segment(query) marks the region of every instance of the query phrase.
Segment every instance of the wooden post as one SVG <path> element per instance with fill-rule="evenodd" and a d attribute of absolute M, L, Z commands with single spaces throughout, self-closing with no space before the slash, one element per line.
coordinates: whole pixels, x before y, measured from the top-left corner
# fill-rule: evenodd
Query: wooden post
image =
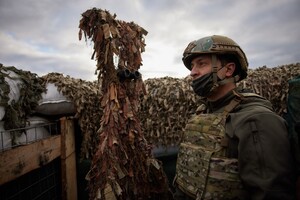
<path fill-rule="evenodd" d="M 77 186 L 76 165 L 76 159 L 75 144 L 75 140 L 74 121 L 70 118 L 64 117 L 60 119 L 61 129 L 61 158 L 62 186 L 62 199 L 65 200 L 77 200 Z"/>

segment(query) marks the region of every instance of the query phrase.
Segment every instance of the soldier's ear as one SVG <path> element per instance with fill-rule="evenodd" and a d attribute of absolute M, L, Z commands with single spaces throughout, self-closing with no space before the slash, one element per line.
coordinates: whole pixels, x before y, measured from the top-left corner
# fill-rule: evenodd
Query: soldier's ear
<path fill-rule="evenodd" d="M 230 62 L 228 63 L 227 63 L 225 67 L 226 69 L 226 76 L 229 77 L 233 76 L 234 72 L 236 68 L 236 66 L 234 62 Z"/>

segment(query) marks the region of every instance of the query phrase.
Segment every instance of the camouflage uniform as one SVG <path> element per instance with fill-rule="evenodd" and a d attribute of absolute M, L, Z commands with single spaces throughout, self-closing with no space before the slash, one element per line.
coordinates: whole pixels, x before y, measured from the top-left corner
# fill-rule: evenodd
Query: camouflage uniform
<path fill-rule="evenodd" d="M 204 114 L 196 115 L 189 121 L 187 125 L 184 139 L 180 147 L 177 164 L 176 175 L 174 183 L 177 188 L 175 195 L 175 199 L 294 199 L 295 189 L 294 168 L 290 150 L 285 121 L 273 112 L 270 102 L 257 95 L 244 95 L 237 97 L 233 91 L 216 102 L 208 104 L 208 113 Z M 237 98 L 240 102 L 228 110 L 228 106 Z M 224 109 L 229 111 L 229 113 L 224 112 Z M 186 194 L 189 197 L 185 197 L 182 193 Z"/>
<path fill-rule="evenodd" d="M 209 101 L 206 112 L 196 115 L 187 123 L 184 138 L 179 150 L 174 183 L 176 188 L 175 199 L 251 199 L 255 200 L 268 199 L 288 200 L 295 199 L 295 182 L 296 176 L 288 136 L 286 122 L 279 116 L 273 112 L 271 103 L 258 95 L 239 93 L 234 89 L 224 96 L 213 102 Z M 213 35 L 190 42 L 183 53 L 183 63 L 191 72 L 193 79 L 192 87 L 195 93 L 203 97 L 208 97 L 214 92 L 218 91 L 219 86 L 226 85 L 232 85 L 247 77 L 248 62 L 245 54 L 239 45 L 231 39 L 225 36 Z M 200 74 L 196 59 L 192 67 L 192 61 L 202 55 L 206 55 L 211 57 L 210 67 L 211 73 Z M 221 80 L 218 75 L 218 71 L 224 67 L 228 63 L 234 63 L 234 72 Z"/>

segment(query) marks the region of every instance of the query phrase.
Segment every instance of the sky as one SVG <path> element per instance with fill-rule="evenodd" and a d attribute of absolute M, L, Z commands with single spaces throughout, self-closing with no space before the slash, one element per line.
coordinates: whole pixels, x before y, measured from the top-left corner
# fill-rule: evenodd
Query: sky
<path fill-rule="evenodd" d="M 91 59 L 93 46 L 90 42 L 86 43 L 84 39 L 80 41 L 78 37 L 79 28 L 78 28 L 82 13 L 94 7 L 104 10 L 117 15 L 116 19 L 129 22 L 134 22 L 149 32 L 145 37 L 146 47 L 142 54 L 143 64 L 140 69 L 143 79 L 166 77 L 185 78 L 189 73 L 182 63 L 182 53 L 189 42 L 211 35 L 223 35 L 231 38 L 240 45 L 246 54 L 249 62 L 249 68 L 255 69 L 262 66 L 273 67 L 300 62 L 300 0 L 251 0 L 247 1 L 235 0 L 0 0 L 0 62 L 5 66 L 11 66 L 34 73 L 40 76 L 53 72 L 63 73 L 65 75 L 90 81 L 97 80 L 96 69 L 96 61 Z"/>

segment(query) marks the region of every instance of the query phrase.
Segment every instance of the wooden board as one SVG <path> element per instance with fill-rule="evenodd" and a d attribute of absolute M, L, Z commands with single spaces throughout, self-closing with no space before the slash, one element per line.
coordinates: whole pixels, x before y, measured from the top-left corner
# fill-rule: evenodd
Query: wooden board
<path fill-rule="evenodd" d="M 67 200 L 77 200 L 77 186 L 76 165 L 75 139 L 74 122 L 72 119 L 70 119 L 65 117 L 60 119 L 61 123 L 61 124 L 62 150 L 61 156 L 62 176 L 62 199 Z"/>
<path fill-rule="evenodd" d="M 17 178 L 21 176 L 50 162 L 61 155 L 61 135 L 57 135 L 46 139 L 40 140 L 36 142 L 22 146 L 17 147 L 0 153 L 0 185 L 4 184 Z"/>

